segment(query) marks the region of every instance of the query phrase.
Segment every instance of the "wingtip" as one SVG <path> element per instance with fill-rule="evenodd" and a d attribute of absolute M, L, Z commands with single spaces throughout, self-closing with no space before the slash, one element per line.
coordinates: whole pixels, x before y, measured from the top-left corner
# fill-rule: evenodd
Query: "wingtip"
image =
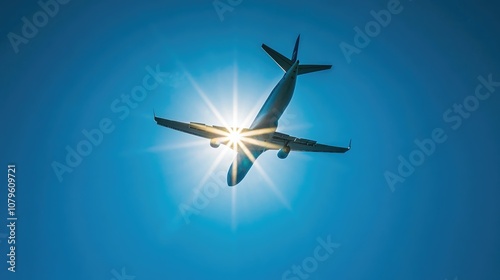
<path fill-rule="evenodd" d="M 350 139 L 348 147 L 348 151 L 349 150 L 351 149 L 352 139 Z"/>

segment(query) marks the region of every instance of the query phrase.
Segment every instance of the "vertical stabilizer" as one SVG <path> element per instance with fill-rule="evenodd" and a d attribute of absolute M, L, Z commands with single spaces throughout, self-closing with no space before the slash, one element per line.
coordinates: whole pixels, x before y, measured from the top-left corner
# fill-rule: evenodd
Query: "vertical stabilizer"
<path fill-rule="evenodd" d="M 296 40 L 295 46 L 293 51 L 292 58 L 291 62 L 293 63 L 297 60 L 299 44 L 300 38 L 300 34 L 299 34 Z"/>

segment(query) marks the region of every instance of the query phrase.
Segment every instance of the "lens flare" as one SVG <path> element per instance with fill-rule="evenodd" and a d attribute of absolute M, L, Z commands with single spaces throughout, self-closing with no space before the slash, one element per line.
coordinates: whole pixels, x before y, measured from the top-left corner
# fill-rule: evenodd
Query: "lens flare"
<path fill-rule="evenodd" d="M 265 171 L 256 160 L 251 151 L 251 150 L 259 147 L 266 150 L 273 149 L 278 149 L 282 147 L 264 140 L 266 135 L 274 132 L 276 128 L 268 128 L 249 130 L 238 125 L 238 107 L 237 66 L 235 63 L 233 84 L 232 121 L 224 117 L 193 77 L 190 72 L 184 69 L 185 74 L 188 80 L 205 104 L 222 126 L 208 126 L 191 122 L 192 127 L 207 131 L 220 136 L 214 139 L 231 149 L 223 149 L 208 169 L 198 185 L 194 188 L 192 196 L 186 202 L 186 204 L 192 204 L 202 192 L 202 188 L 215 170 L 221 162 L 226 152 L 231 151 L 245 154 L 254 164 L 255 168 L 260 175 L 264 180 L 271 191 L 278 199 L 285 208 L 291 210 L 289 203 Z M 231 226 L 234 231 L 237 226 L 237 206 L 236 208 L 237 195 L 236 188 L 232 188 L 231 203 Z M 245 123 L 251 120 L 258 109 L 258 103 L 255 108 L 245 117 Z M 184 215 L 179 211 L 178 218 Z M 176 148 L 183 148 L 184 144 Z M 162 150 L 161 147 L 154 147 L 157 149 Z M 233 168 L 234 173 L 238 168 Z M 171 143 L 164 145 L 171 146 Z M 235 172 L 232 176 L 236 176 Z"/>
<path fill-rule="evenodd" d="M 228 137 L 229 137 L 229 140 L 234 143 L 240 143 L 242 135 L 241 137 L 241 134 L 236 130 L 231 130 Z"/>

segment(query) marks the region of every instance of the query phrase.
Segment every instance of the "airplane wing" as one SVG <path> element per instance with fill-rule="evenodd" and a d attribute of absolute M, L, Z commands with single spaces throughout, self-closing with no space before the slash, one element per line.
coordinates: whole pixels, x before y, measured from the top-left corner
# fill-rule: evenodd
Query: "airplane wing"
<path fill-rule="evenodd" d="M 201 137 L 211 139 L 223 137 L 227 136 L 227 129 L 223 127 L 213 126 L 209 126 L 201 123 L 189 122 L 191 123 L 186 123 L 165 119 L 155 116 L 154 118 L 158 125 L 173 129 Z"/>
<path fill-rule="evenodd" d="M 316 141 L 307 139 L 294 137 L 283 133 L 275 132 L 272 137 L 270 141 L 275 144 L 282 146 L 288 145 L 292 151 L 317 152 L 342 153 L 347 152 L 351 147 L 351 140 L 348 147 L 341 147 L 319 144 Z"/>

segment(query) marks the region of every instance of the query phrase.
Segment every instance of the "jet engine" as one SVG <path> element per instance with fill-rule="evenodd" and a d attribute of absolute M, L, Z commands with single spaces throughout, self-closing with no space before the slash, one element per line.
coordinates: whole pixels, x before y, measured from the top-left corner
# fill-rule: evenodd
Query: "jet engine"
<path fill-rule="evenodd" d="M 285 146 L 279 150 L 277 154 L 278 158 L 283 159 L 287 158 L 288 154 L 289 156 L 290 150 L 291 150 L 289 146 Z"/>
<path fill-rule="evenodd" d="M 218 139 L 211 139 L 210 142 L 210 146 L 213 148 L 218 148 L 220 145 L 221 144 Z"/>

